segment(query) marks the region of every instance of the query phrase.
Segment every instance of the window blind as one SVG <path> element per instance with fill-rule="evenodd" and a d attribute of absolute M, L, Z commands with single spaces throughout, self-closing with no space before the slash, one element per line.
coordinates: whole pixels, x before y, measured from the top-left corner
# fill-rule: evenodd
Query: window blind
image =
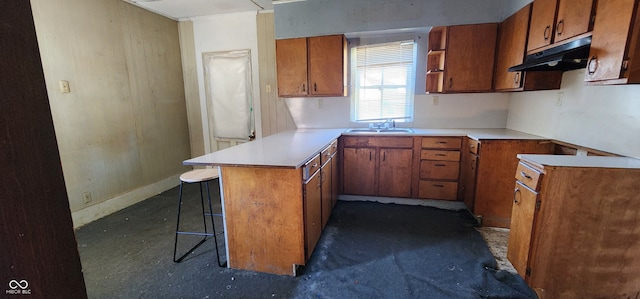
<path fill-rule="evenodd" d="M 414 62 L 414 41 L 399 42 L 361 46 L 352 49 L 352 64 L 353 94 L 351 120 L 357 122 L 371 121 L 392 118 L 399 122 L 406 121 L 413 121 L 413 98 L 414 90 L 413 86 L 415 81 Z"/>

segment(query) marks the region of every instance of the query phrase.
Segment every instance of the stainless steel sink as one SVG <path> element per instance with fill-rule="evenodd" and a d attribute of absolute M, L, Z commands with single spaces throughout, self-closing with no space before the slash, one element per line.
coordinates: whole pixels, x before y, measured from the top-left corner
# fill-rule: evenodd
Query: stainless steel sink
<path fill-rule="evenodd" d="M 378 132 L 389 132 L 406 133 L 412 133 L 414 132 L 413 129 L 409 128 L 389 128 L 387 129 L 379 129 Z"/>
<path fill-rule="evenodd" d="M 414 133 L 413 129 L 409 128 L 351 128 L 346 130 L 346 132 L 353 133 Z"/>

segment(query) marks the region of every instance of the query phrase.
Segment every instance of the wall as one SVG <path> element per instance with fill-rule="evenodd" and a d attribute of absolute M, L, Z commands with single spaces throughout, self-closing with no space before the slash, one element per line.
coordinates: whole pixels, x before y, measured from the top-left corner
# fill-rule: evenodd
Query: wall
<path fill-rule="evenodd" d="M 512 0 L 490 0 L 478 1 L 456 0 L 430 0 L 424 1 L 402 0 L 391 1 L 387 0 L 325 0 L 323 1 L 305 1 L 274 5 L 276 39 L 354 32 L 361 32 L 383 30 L 419 28 L 438 26 L 492 22 L 499 22 L 513 12 L 505 9 L 512 9 Z"/>
<path fill-rule="evenodd" d="M 398 126 L 409 126 L 423 128 L 504 128 L 507 123 L 507 116 L 509 105 L 509 95 L 505 93 L 486 93 L 482 94 L 466 94 L 436 95 L 438 104 L 433 105 L 433 95 L 416 95 L 414 99 L 414 122 L 406 124 L 398 123 Z M 334 97 L 332 98 L 292 98 L 286 99 L 290 111 L 298 128 L 341 128 L 363 126 L 363 124 L 350 123 L 350 97 Z"/>
<path fill-rule="evenodd" d="M 507 127 L 513 129 L 535 134 L 580 145 L 640 159 L 640 85 L 610 86 L 588 86 L 583 82 L 585 69 L 564 72 L 561 90 L 514 93 L 511 94 Z M 557 97 L 561 94 L 561 105 L 557 106 Z"/>
<path fill-rule="evenodd" d="M 175 186 L 178 182 L 177 176 L 186 170 L 181 161 L 190 157 L 189 141 L 180 55 L 177 22 L 157 15 L 118 0 L 31 0 L 46 82 L 71 210 L 76 227 L 101 217 Z M 71 93 L 60 93 L 58 80 L 69 80 Z M 83 197 L 84 192 L 91 194 L 91 202 L 85 203 Z"/>
<path fill-rule="evenodd" d="M 258 138 L 262 137 L 261 122 L 259 68 L 258 59 L 256 11 L 252 12 L 235 13 L 192 18 L 185 21 L 190 21 L 193 27 L 193 36 L 195 56 L 195 68 L 197 79 L 199 98 L 188 98 L 189 101 L 198 101 L 200 108 L 200 117 L 202 128 L 204 152 L 209 154 L 212 150 L 209 128 L 204 80 L 204 69 L 202 61 L 202 54 L 208 52 L 218 52 L 249 49 L 251 54 L 253 93 L 256 133 Z M 190 84 L 187 88 L 187 93 L 193 92 Z M 188 27 L 188 22 L 183 24 Z M 180 32 L 188 32 L 184 30 Z"/>

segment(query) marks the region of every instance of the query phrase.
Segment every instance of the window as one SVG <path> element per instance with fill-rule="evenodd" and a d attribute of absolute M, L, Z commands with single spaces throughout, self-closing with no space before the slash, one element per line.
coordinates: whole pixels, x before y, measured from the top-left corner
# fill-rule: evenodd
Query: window
<path fill-rule="evenodd" d="M 377 121 L 391 118 L 399 122 L 413 122 L 413 106 L 415 75 L 414 62 L 415 58 L 414 41 L 389 43 L 363 46 L 352 48 L 352 81 L 351 122 Z"/>

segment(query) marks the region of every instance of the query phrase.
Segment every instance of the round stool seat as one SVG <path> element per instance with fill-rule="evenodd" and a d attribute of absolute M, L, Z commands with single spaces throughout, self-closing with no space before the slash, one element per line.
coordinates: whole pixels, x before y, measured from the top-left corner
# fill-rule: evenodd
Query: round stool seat
<path fill-rule="evenodd" d="M 219 177 L 218 168 L 209 168 L 207 169 L 197 169 L 184 173 L 179 177 L 182 182 L 190 183 L 203 182 L 215 179 Z"/>

